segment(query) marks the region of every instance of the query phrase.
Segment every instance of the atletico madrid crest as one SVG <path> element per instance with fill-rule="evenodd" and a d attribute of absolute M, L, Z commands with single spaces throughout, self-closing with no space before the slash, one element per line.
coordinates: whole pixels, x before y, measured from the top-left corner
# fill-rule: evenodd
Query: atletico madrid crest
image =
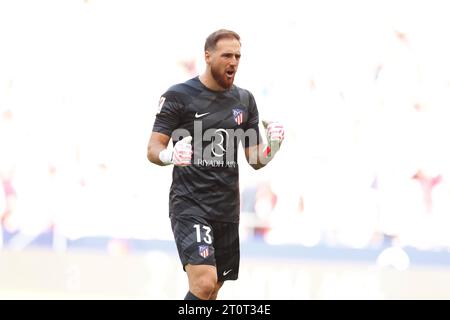
<path fill-rule="evenodd" d="M 209 256 L 209 246 L 201 245 L 199 247 L 199 251 L 200 257 L 201 255 L 204 259 L 205 258 Z"/>
<path fill-rule="evenodd" d="M 233 109 L 232 112 L 233 110 L 233 116 L 235 121 L 239 126 L 243 121 L 243 116 L 244 114 L 242 109 Z"/>

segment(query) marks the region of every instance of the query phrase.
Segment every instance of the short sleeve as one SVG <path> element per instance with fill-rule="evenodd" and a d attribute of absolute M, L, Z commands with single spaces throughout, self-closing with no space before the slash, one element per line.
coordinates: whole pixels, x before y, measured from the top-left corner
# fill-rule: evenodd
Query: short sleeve
<path fill-rule="evenodd" d="M 161 96 L 159 104 L 158 109 L 153 127 L 153 132 L 156 132 L 171 136 L 172 132 L 179 126 L 181 114 L 183 112 L 184 106 L 181 101 L 174 92 L 167 92 Z"/>
<path fill-rule="evenodd" d="M 254 145 L 258 145 L 262 140 L 260 135 L 259 126 L 259 113 L 257 107 L 256 102 L 252 94 L 250 92 L 248 98 L 249 99 L 248 104 L 248 119 L 245 126 L 246 135 L 244 136 L 252 136 L 246 131 L 250 130 L 254 130 L 256 134 L 256 139 L 245 139 L 243 142 L 244 148 L 246 148 Z"/>

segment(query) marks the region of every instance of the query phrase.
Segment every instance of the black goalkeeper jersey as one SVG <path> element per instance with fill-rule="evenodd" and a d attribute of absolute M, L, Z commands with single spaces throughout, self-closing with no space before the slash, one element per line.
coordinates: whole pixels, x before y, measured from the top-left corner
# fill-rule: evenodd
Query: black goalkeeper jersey
<path fill-rule="evenodd" d="M 193 156 L 191 165 L 183 167 L 174 165 L 173 172 L 173 179 L 170 191 L 170 199 L 169 212 L 170 216 L 200 216 L 214 221 L 233 222 L 238 222 L 240 209 L 239 192 L 239 173 L 237 158 L 239 144 L 243 143 L 245 147 L 258 144 L 260 140 L 260 135 L 258 127 L 258 111 L 254 98 L 250 92 L 233 85 L 231 89 L 221 92 L 213 91 L 204 86 L 199 79 L 197 76 L 183 83 L 172 86 L 161 98 L 153 129 L 154 132 L 158 132 L 172 137 L 174 143 L 188 135 L 192 136 Z"/>

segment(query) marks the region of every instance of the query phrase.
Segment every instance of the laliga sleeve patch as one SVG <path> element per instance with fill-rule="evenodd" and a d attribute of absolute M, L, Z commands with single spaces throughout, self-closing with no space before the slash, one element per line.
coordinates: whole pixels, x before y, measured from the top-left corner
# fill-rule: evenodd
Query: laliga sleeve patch
<path fill-rule="evenodd" d="M 166 99 L 165 97 L 161 96 L 159 102 L 157 112 L 158 115 L 160 113 Z"/>

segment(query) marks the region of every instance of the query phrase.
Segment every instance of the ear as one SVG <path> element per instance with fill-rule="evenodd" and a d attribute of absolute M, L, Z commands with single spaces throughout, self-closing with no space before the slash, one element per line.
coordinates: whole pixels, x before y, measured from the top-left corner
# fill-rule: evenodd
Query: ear
<path fill-rule="evenodd" d="M 207 65 L 209 65 L 211 60 L 211 55 L 210 51 L 205 51 L 205 61 Z"/>

